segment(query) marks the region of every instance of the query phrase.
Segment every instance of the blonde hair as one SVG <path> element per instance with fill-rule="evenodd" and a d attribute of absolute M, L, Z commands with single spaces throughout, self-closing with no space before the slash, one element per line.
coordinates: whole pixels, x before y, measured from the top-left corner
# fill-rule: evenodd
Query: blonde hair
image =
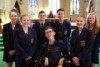
<path fill-rule="evenodd" d="M 21 14 L 20 21 L 21 21 L 23 17 L 28 16 L 30 18 L 28 14 L 23 14 L 22 16 Z"/>
<path fill-rule="evenodd" d="M 93 31 L 96 35 L 99 31 L 99 25 L 97 19 L 97 18 L 94 12 L 91 13 L 90 12 L 87 19 L 86 28 L 88 28 L 89 30 L 90 26 L 89 19 L 90 15 L 94 15 L 95 17 L 95 21 L 93 25 Z"/>

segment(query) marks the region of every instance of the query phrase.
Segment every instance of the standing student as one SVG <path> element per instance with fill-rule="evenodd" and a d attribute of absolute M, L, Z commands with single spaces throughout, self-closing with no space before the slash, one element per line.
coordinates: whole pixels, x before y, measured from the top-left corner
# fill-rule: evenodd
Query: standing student
<path fill-rule="evenodd" d="M 46 17 L 46 13 L 44 11 L 40 11 L 38 17 L 39 18 L 39 22 L 33 22 L 36 24 L 33 25 L 33 29 L 35 29 L 37 33 L 38 41 L 38 45 L 40 45 L 46 41 L 46 38 L 44 34 L 44 30 L 46 26 L 50 26 L 50 23 L 49 23 L 45 21 Z"/>
<path fill-rule="evenodd" d="M 61 8 L 57 10 L 58 17 L 59 19 L 55 22 L 53 26 L 55 30 L 56 34 L 55 36 L 57 40 L 63 41 L 66 45 L 67 48 L 69 48 L 69 41 L 71 30 L 71 25 L 69 21 L 68 23 L 68 21 L 64 19 L 64 9 Z"/>
<path fill-rule="evenodd" d="M 63 42 L 59 41 L 56 40 L 54 36 L 55 36 L 55 32 L 53 28 L 49 26 L 48 25 L 45 29 L 45 35 L 47 39 L 47 43 L 46 41 L 43 45 L 42 44 L 39 50 L 40 55 L 41 53 L 42 59 L 41 61 L 44 66 L 51 67 L 55 67 L 60 66 L 58 67 L 63 67 L 65 60 L 69 60 L 69 54 Z M 41 65 L 40 67 L 42 67 Z"/>
<path fill-rule="evenodd" d="M 14 46 L 14 40 L 13 36 L 14 30 L 20 27 L 20 24 L 17 23 L 18 15 L 18 11 L 16 9 L 12 9 L 10 12 L 9 16 L 11 21 L 10 22 L 5 24 L 3 27 L 3 41 L 4 47 L 4 51 L 3 62 L 4 60 L 7 64 L 7 67 L 12 67 L 12 64 L 15 60 L 15 51 L 16 53 Z"/>
<path fill-rule="evenodd" d="M 93 42 L 93 35 L 92 31 L 89 30 L 84 27 L 85 22 L 84 17 L 81 16 L 77 17 L 77 21 L 76 24 L 77 22 L 77 27 L 72 33 L 70 45 L 72 45 L 70 47 L 71 51 L 70 55 L 71 53 L 71 67 L 90 67 L 91 63 L 91 57 Z"/>
<path fill-rule="evenodd" d="M 37 36 L 35 30 L 29 27 L 28 25 L 30 21 L 30 20 L 29 16 L 25 14 L 26 15 L 22 15 L 20 21 L 21 19 L 21 27 L 19 29 L 15 30 L 14 36 L 15 38 L 14 42 L 15 41 L 16 56 L 15 66 L 18 67 L 34 67 L 34 62 L 35 60 L 34 59 L 37 46 Z"/>
<path fill-rule="evenodd" d="M 90 29 L 91 30 L 92 30 L 94 35 L 93 36 L 94 40 L 92 52 L 92 62 L 91 67 L 96 67 L 96 64 L 99 64 L 99 53 L 100 39 L 100 30 L 97 19 L 94 13 L 90 13 L 87 20 L 86 28 Z"/>

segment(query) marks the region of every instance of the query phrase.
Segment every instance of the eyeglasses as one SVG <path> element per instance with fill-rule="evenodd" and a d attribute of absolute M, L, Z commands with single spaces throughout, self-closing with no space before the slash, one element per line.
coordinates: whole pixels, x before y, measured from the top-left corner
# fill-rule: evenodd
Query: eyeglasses
<path fill-rule="evenodd" d="M 52 33 L 54 31 L 47 31 L 44 33 L 49 34 L 47 33 Z"/>

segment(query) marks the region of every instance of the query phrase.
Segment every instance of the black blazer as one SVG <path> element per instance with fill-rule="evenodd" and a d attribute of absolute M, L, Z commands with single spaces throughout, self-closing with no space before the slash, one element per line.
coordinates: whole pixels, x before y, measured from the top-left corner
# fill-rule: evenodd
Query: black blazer
<path fill-rule="evenodd" d="M 94 34 L 94 40 L 92 52 L 92 62 L 98 64 L 99 62 L 99 54 L 100 42 L 100 31 L 96 34 Z"/>
<path fill-rule="evenodd" d="M 37 45 L 37 37 L 36 33 L 34 29 L 28 28 L 28 34 L 24 33 L 24 31 L 22 27 L 18 28 L 20 29 L 15 30 L 14 37 L 15 37 L 14 40 L 16 52 L 16 58 L 20 58 L 19 57 L 22 59 L 26 60 L 28 57 L 29 56 L 34 57 L 36 51 Z"/>
<path fill-rule="evenodd" d="M 15 28 L 13 31 L 11 24 L 12 23 L 8 23 L 4 25 L 3 28 L 3 37 L 4 49 L 7 51 L 15 49 L 14 48 L 14 41 L 13 34 L 15 29 L 19 28 L 20 26 L 20 24 L 16 23 Z"/>
<path fill-rule="evenodd" d="M 33 29 L 35 29 L 37 34 L 38 41 L 38 45 L 43 44 L 46 40 L 45 34 L 44 31 L 46 26 L 51 26 L 51 24 L 47 22 L 46 21 L 43 27 L 42 25 L 41 27 L 40 22 L 35 22 L 34 26 L 33 24 Z"/>
<path fill-rule="evenodd" d="M 14 61 L 14 56 L 10 56 L 8 52 L 8 51 L 13 50 L 15 50 L 14 45 L 14 37 L 13 36 L 14 30 L 15 30 L 20 27 L 20 24 L 16 23 L 15 28 L 13 31 L 11 24 L 12 23 L 8 23 L 4 25 L 3 28 L 3 37 L 4 51 L 4 55 L 3 60 L 7 62 L 11 62 Z"/>
<path fill-rule="evenodd" d="M 80 65 L 84 63 L 86 65 L 90 64 L 89 65 L 91 64 L 91 56 L 93 44 L 93 35 L 92 31 L 89 30 L 84 28 L 81 33 L 80 36 L 78 30 L 79 29 L 74 30 L 72 33 L 70 45 L 72 46 L 70 46 L 71 52 L 71 57 L 73 58 L 74 57 L 78 57 L 80 62 Z M 82 62 L 82 63 L 81 64 L 81 62 Z"/>
<path fill-rule="evenodd" d="M 63 42 L 57 41 L 53 42 L 55 43 L 51 45 L 47 42 L 49 41 L 46 42 L 42 45 L 40 47 L 38 53 L 38 59 L 42 62 L 43 62 L 45 57 L 48 57 L 49 61 L 49 64 L 58 64 L 58 63 L 61 57 L 62 58 L 66 58 L 64 59 L 69 60 L 69 53 L 65 46 Z"/>
<path fill-rule="evenodd" d="M 66 20 L 63 21 L 63 24 L 60 24 L 58 20 L 52 25 L 56 32 L 55 38 L 57 39 L 55 40 L 63 40 L 67 47 L 68 48 L 69 41 L 71 30 L 71 26 L 70 22 L 69 22 Z"/>

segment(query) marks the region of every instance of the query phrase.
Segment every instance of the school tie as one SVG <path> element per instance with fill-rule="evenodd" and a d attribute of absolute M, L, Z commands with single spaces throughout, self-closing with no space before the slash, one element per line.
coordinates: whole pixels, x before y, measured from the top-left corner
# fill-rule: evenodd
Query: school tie
<path fill-rule="evenodd" d="M 45 26 L 43 25 L 45 24 L 41 23 L 41 27 Z"/>

